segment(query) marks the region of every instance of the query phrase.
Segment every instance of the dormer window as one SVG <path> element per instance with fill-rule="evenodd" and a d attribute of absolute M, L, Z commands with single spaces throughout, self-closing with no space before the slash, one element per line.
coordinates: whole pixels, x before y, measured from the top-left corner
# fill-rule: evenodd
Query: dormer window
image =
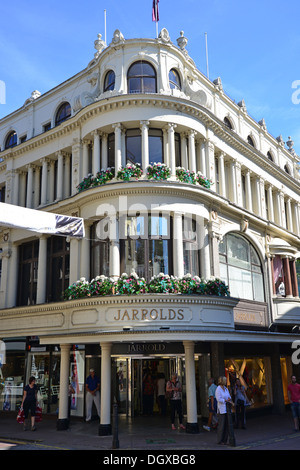
<path fill-rule="evenodd" d="M 178 73 L 175 69 L 171 69 L 169 73 L 169 85 L 171 89 L 174 89 L 181 90 L 181 84 L 180 77 Z"/>
<path fill-rule="evenodd" d="M 11 148 L 17 145 L 17 133 L 15 131 L 11 131 L 7 137 L 5 143 L 5 149 Z"/>
<path fill-rule="evenodd" d="M 104 83 L 104 87 L 103 91 L 105 92 L 114 90 L 115 86 L 115 73 L 111 70 L 106 73 Z"/>
<path fill-rule="evenodd" d="M 60 124 L 69 118 L 70 118 L 71 114 L 71 107 L 69 103 L 68 102 L 64 102 L 59 108 L 56 114 L 55 122 L 55 126 L 59 125 Z"/>
<path fill-rule="evenodd" d="M 229 118 L 225 117 L 224 119 L 224 123 L 226 126 L 227 127 L 231 130 L 233 129 L 233 127 L 231 121 L 230 122 Z"/>
<path fill-rule="evenodd" d="M 255 148 L 254 142 L 253 138 L 249 135 L 248 134 L 247 140 L 248 144 Z"/>
<path fill-rule="evenodd" d="M 128 89 L 128 93 L 157 93 L 156 82 L 156 73 L 154 67 L 149 63 L 144 61 L 135 62 L 129 69 L 127 76 Z"/>

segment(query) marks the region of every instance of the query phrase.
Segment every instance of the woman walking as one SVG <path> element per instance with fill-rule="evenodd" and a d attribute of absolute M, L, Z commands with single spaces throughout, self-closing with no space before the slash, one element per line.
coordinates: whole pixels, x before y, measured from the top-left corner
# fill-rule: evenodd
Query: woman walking
<path fill-rule="evenodd" d="M 31 430 L 34 431 L 36 430 L 35 423 L 35 419 L 37 399 L 37 386 L 35 383 L 35 377 L 31 376 L 29 379 L 29 384 L 25 386 L 21 407 L 23 408 L 24 412 L 25 421 L 24 422 L 24 430 L 27 430 L 26 421 L 28 417 L 29 411 L 30 409 L 31 415 Z"/>
<path fill-rule="evenodd" d="M 227 443 L 229 431 L 227 415 L 227 404 L 232 404 L 232 400 L 229 392 L 226 386 L 227 382 L 226 377 L 220 377 L 218 380 L 218 386 L 216 390 L 215 395 L 217 402 L 218 419 L 217 438 L 217 443 L 221 445 L 226 445 Z"/>

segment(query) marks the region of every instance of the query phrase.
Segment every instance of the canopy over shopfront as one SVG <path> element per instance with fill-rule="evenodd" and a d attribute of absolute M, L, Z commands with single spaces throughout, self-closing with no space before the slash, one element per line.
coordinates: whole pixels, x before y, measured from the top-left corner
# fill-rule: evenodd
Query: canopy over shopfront
<path fill-rule="evenodd" d="M 37 232 L 79 238 L 84 238 L 84 226 L 83 219 L 81 218 L 55 214 L 37 210 L 25 208 L 5 203 L 0 203 L 0 226 L 16 228 L 21 228 Z"/>

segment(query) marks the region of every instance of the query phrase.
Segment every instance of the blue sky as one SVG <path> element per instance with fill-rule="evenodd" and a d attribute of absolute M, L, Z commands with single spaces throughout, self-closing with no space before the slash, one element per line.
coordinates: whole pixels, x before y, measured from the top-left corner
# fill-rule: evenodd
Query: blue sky
<path fill-rule="evenodd" d="M 182 29 L 188 40 L 187 50 L 199 69 L 206 75 L 205 32 L 208 40 L 209 79 L 213 80 L 220 76 L 226 93 L 237 102 L 244 98 L 249 114 L 257 121 L 265 119 L 268 131 L 275 137 L 282 135 L 285 142 L 290 135 L 295 143 L 295 150 L 300 156 L 300 35 L 299 20 L 300 0 L 288 0 L 284 2 L 277 0 L 208 0 L 160 0 L 159 7 L 160 18 L 159 31 L 164 27 L 168 30 L 172 41 L 175 45 Z M 1 2 L 0 9 L 1 24 L 0 33 L 0 80 L 5 83 L 5 103 L 0 103 L 0 118 L 22 106 L 33 90 L 39 90 L 42 94 L 85 68 L 94 55 L 94 41 L 100 32 L 104 39 L 104 9 L 106 11 L 107 41 L 109 45 L 115 29 L 120 29 L 125 38 L 155 37 L 156 31 L 151 14 L 152 0 L 84 0 L 50 0 L 46 2 L 30 0 L 16 0 L 12 2 Z"/>

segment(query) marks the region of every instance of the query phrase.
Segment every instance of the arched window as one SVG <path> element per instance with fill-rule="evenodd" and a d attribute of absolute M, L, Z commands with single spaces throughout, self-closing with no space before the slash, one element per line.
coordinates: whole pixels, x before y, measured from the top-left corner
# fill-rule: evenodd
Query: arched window
<path fill-rule="evenodd" d="M 5 149 L 7 149 L 13 147 L 17 145 L 17 135 L 15 131 L 11 131 L 7 137 L 5 143 Z"/>
<path fill-rule="evenodd" d="M 226 117 L 224 118 L 224 122 L 226 126 L 227 127 L 232 130 L 233 128 L 231 121 Z"/>
<path fill-rule="evenodd" d="M 257 252 L 249 241 L 245 238 L 238 234 L 230 233 L 225 236 L 219 246 L 220 276 L 223 281 L 229 286 L 230 294 L 233 297 L 264 302 L 265 300 L 263 274 L 261 262 Z"/>
<path fill-rule="evenodd" d="M 153 66 L 147 62 L 143 61 L 138 61 L 140 62 L 136 62 L 129 68 L 127 76 L 128 90 L 129 93 L 156 93 L 157 90 L 156 85 L 156 74 L 155 70 Z"/>
<path fill-rule="evenodd" d="M 111 70 L 106 73 L 106 74 L 104 82 L 104 87 L 103 91 L 106 92 L 106 91 L 110 91 L 114 90 L 115 86 L 115 73 Z"/>
<path fill-rule="evenodd" d="M 181 82 L 180 77 L 178 73 L 175 69 L 171 69 L 169 73 L 169 85 L 171 89 L 174 89 L 181 90 Z"/>
<path fill-rule="evenodd" d="M 249 135 L 248 134 L 247 140 L 248 144 L 249 144 L 254 147 L 255 147 L 254 141 L 252 137 Z"/>
<path fill-rule="evenodd" d="M 55 122 L 55 126 L 59 125 L 60 124 L 66 120 L 71 116 L 71 107 L 69 103 L 68 102 L 64 102 L 59 108 L 56 114 Z"/>

